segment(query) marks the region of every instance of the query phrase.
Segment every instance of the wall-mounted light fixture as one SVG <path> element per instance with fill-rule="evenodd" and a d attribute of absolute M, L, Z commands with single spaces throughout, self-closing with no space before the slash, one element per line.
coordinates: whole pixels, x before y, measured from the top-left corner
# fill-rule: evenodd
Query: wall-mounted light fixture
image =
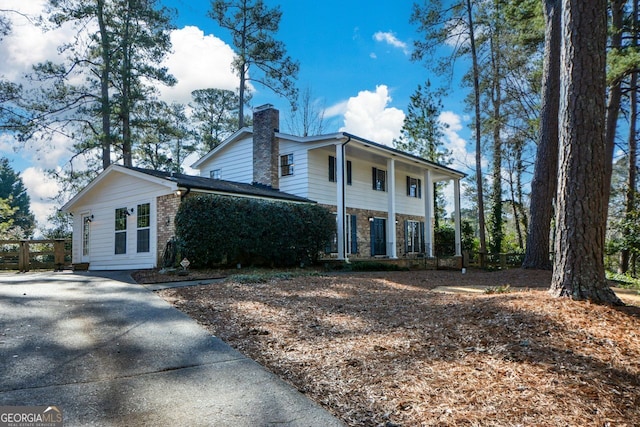
<path fill-rule="evenodd" d="M 88 222 L 92 222 L 94 218 L 94 215 L 93 214 L 91 215 L 87 217 L 86 216 L 86 221 Z"/>
<path fill-rule="evenodd" d="M 369 217 L 368 220 L 369 222 L 373 222 L 374 220 L 374 218 L 373 217 Z"/>
<path fill-rule="evenodd" d="M 174 191 L 174 194 L 182 199 L 188 194 L 190 193 L 191 189 L 192 188 L 187 187 L 185 188 L 178 188 L 178 189 Z"/>
<path fill-rule="evenodd" d="M 125 212 L 124 212 L 126 216 L 130 216 L 131 214 L 127 208 L 125 208 Z M 133 209 L 132 210 L 133 212 Z"/>

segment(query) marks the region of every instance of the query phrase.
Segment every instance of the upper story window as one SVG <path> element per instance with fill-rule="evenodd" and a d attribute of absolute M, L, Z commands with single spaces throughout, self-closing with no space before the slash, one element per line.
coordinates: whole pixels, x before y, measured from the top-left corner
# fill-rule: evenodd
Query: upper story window
<path fill-rule="evenodd" d="M 329 156 L 329 163 L 328 174 L 330 182 L 337 182 L 337 162 L 335 156 Z M 346 165 L 346 177 L 347 185 L 352 185 L 352 162 L 349 160 L 347 160 Z"/>
<path fill-rule="evenodd" d="M 294 171 L 293 154 L 288 154 L 280 156 L 280 160 L 281 176 L 286 176 L 293 175 Z"/>
<path fill-rule="evenodd" d="M 407 191 L 407 196 L 417 198 L 421 198 L 421 181 L 422 180 L 408 176 L 406 177 Z"/>
<path fill-rule="evenodd" d="M 386 170 L 380 169 L 373 167 L 372 170 L 372 186 L 373 190 L 380 191 L 386 191 Z"/>
<path fill-rule="evenodd" d="M 210 171 L 210 178 L 215 179 L 221 179 L 221 169 L 217 169 Z"/>

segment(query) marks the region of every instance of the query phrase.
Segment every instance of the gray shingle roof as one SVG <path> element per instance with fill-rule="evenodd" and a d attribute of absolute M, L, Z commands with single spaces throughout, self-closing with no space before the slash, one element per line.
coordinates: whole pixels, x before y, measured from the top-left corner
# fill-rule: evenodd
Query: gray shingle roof
<path fill-rule="evenodd" d="M 299 202 L 316 203 L 309 199 L 287 193 L 259 184 L 248 184 L 209 178 L 205 177 L 188 175 L 179 173 L 175 173 L 132 167 L 127 167 L 128 169 L 155 177 L 174 181 L 178 186 L 188 188 L 192 190 L 199 190 L 241 195 L 267 198 L 281 200 Z"/>

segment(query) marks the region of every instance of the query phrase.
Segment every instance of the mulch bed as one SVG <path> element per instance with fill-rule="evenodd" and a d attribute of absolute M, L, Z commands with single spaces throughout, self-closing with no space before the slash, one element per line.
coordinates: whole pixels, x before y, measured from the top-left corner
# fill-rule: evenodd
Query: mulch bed
<path fill-rule="evenodd" d="M 158 293 L 209 329 L 212 333 L 289 382 L 344 421 L 352 426 L 451 426 L 455 425 L 510 426 L 522 425 L 551 426 L 640 426 L 640 307 L 616 308 L 550 297 L 546 290 L 550 280 L 549 272 L 517 270 L 492 273 L 471 271 L 464 275 L 457 271 L 435 271 L 317 275 L 275 279 L 264 283 L 242 283 L 231 278 L 222 283 L 167 290 Z M 433 291 L 436 287 L 453 285 L 512 289 L 510 293 L 450 294 Z"/>

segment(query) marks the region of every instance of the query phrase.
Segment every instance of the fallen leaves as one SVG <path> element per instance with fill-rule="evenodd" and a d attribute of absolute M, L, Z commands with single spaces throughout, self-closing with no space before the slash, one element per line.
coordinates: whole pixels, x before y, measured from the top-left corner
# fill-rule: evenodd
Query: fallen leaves
<path fill-rule="evenodd" d="M 211 332 L 273 371 L 350 425 L 414 425 L 431 426 L 454 425 L 608 425 L 625 426 L 637 425 L 640 418 L 640 310 L 636 308 L 614 308 L 550 297 L 546 291 L 550 279 L 547 272 L 513 270 L 499 273 L 434 271 L 348 274 L 291 278 L 255 284 L 227 282 L 212 285 L 166 290 L 160 294 L 211 330 Z M 511 293 L 443 294 L 432 290 L 444 285 L 498 287 L 510 284 Z"/>

